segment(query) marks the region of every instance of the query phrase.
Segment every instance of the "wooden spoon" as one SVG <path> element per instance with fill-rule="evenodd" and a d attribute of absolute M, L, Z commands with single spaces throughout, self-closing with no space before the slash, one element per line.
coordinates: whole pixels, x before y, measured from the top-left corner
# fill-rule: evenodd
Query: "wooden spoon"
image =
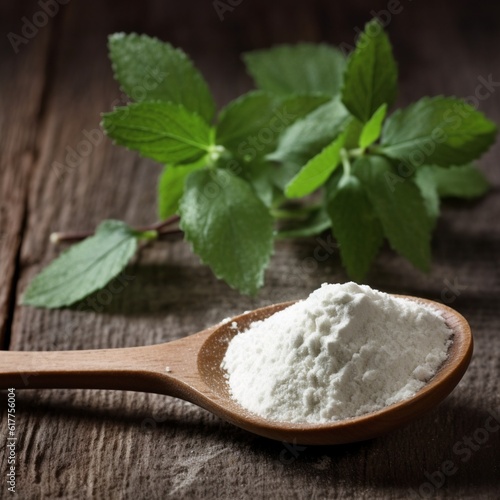
<path fill-rule="evenodd" d="M 268 438 L 299 444 L 330 445 L 365 440 L 381 435 L 416 418 L 442 401 L 454 388 L 465 373 L 472 354 L 473 342 L 469 325 L 461 315 L 447 306 L 425 299 L 405 297 L 439 309 L 454 334 L 448 358 L 433 378 L 413 397 L 375 412 L 358 417 L 325 424 L 304 424 L 270 421 L 249 412 L 231 399 L 224 373 L 220 366 L 229 341 L 237 332 L 245 329 L 254 321 L 265 318 L 293 304 L 289 302 L 261 308 L 236 317 L 226 323 L 212 327 L 191 336 L 163 344 L 141 347 L 96 350 L 31 352 L 7 351 L 0 353 L 0 388 L 66 388 L 131 390 L 165 394 L 183 399 L 198 405 L 239 427 Z M 238 329 L 232 328 L 235 322 Z"/>

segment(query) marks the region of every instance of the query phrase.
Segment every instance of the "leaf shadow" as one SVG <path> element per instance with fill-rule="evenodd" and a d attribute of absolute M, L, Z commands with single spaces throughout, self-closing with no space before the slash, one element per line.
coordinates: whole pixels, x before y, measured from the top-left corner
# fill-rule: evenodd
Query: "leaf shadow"
<path fill-rule="evenodd" d="M 202 266 L 196 267 L 179 264 L 162 263 L 158 264 L 138 265 L 128 266 L 121 274 L 102 289 L 90 295 L 69 308 L 74 311 L 87 312 L 96 312 L 100 314 L 132 316 L 153 316 L 157 314 L 187 314 L 200 303 L 206 302 L 210 303 L 210 298 L 217 294 L 223 285 L 226 289 L 223 293 L 228 294 L 227 286 L 222 283 L 218 283 L 212 278 L 210 270 Z"/>

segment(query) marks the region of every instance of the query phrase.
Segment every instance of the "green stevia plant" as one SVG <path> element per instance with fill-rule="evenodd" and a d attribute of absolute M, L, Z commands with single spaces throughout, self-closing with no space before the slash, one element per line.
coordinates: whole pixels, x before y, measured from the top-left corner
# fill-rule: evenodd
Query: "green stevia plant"
<path fill-rule="evenodd" d="M 422 271 L 429 270 L 431 257 L 431 236 L 443 197 L 474 198 L 484 194 L 489 184 L 473 162 L 493 145 L 497 126 L 463 100 L 453 97 L 428 97 L 388 114 L 397 96 L 397 67 L 388 38 L 376 19 L 368 23 L 348 58 L 334 47 L 323 44 L 286 45 L 244 54 L 243 59 L 258 88 L 237 98 L 217 113 L 214 100 L 205 80 L 182 50 L 144 35 L 118 33 L 109 37 L 109 52 L 116 80 L 133 102 L 103 115 L 102 126 L 106 134 L 117 144 L 133 150 L 164 165 L 158 184 L 158 212 L 161 222 L 139 231 L 118 220 L 103 221 L 92 236 L 66 250 L 34 279 L 24 294 L 23 303 L 43 307 L 65 307 L 101 288 L 120 273 L 137 250 L 139 241 L 156 239 L 176 221 L 193 250 L 217 277 L 245 294 L 255 294 L 263 284 L 265 272 L 277 238 L 308 237 L 330 230 L 338 242 L 342 262 L 350 278 L 362 281 L 386 238 L 393 249 Z"/>

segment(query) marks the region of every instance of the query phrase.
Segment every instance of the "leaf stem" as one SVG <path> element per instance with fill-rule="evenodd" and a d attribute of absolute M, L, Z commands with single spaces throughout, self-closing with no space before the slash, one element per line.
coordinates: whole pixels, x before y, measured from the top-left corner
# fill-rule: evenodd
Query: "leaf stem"
<path fill-rule="evenodd" d="M 207 148 L 207 167 L 212 168 L 216 166 L 218 160 L 225 154 L 226 150 L 224 146 L 213 144 Z"/>
<path fill-rule="evenodd" d="M 343 177 L 349 177 L 351 174 L 351 164 L 349 160 L 349 156 L 347 151 L 345 150 L 347 149 L 342 148 L 340 152 L 341 159 L 343 167 L 344 172 L 343 173 Z"/>
<path fill-rule="evenodd" d="M 151 230 L 155 230 L 159 232 L 166 227 L 167 227 L 179 221 L 180 217 L 178 215 L 174 215 L 162 221 L 159 221 L 155 223 L 143 227 L 137 228 L 138 231 L 143 232 Z"/>
<path fill-rule="evenodd" d="M 355 148 L 348 151 L 347 150 L 348 157 L 353 158 L 357 158 L 361 157 L 365 153 L 365 149 L 363 148 Z"/>
<path fill-rule="evenodd" d="M 156 231 L 160 235 L 183 233 L 180 229 L 166 229 L 180 220 L 179 215 L 175 215 L 164 220 L 156 222 L 152 224 L 145 226 L 134 228 L 134 230 L 141 233 L 143 232 Z M 54 244 L 77 242 L 85 239 L 95 234 L 95 231 L 82 231 L 80 232 L 55 232 L 50 235 L 50 242 Z"/>
<path fill-rule="evenodd" d="M 371 145 L 367 150 L 368 153 L 382 156 L 386 156 L 384 152 L 384 148 L 377 144 L 373 144 L 375 145 Z"/>

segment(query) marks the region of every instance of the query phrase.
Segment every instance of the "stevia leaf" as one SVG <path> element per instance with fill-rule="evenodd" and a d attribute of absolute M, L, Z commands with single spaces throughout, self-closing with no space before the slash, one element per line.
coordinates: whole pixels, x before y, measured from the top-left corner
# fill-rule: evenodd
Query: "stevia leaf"
<path fill-rule="evenodd" d="M 360 179 L 377 216 L 380 220 L 385 234 L 392 248 L 405 257 L 417 267 L 422 270 L 428 270 L 430 263 L 430 240 L 433 221 L 429 216 L 423 199 L 419 189 L 411 178 L 404 178 L 398 175 L 386 159 L 376 156 L 368 156 L 357 160 L 353 166 L 353 173 Z"/>
<path fill-rule="evenodd" d="M 276 237 L 278 239 L 297 238 L 310 237 L 321 233 L 330 227 L 331 223 L 327 213 L 323 206 L 314 211 L 303 221 L 293 224 L 293 226 L 282 229 L 277 232 Z"/>
<path fill-rule="evenodd" d="M 341 160 L 340 152 L 344 144 L 346 135 L 342 134 L 310 160 L 288 184 L 285 191 L 286 196 L 290 198 L 297 198 L 305 196 L 311 193 L 323 185 L 339 164 Z"/>
<path fill-rule="evenodd" d="M 280 132 L 299 119 L 303 118 L 322 105 L 330 101 L 332 97 L 319 94 L 295 95 L 292 94 L 281 98 L 277 109 L 276 116 L 278 120 L 278 126 L 275 128 Z"/>
<path fill-rule="evenodd" d="M 424 166 L 416 170 L 415 179 L 415 183 L 419 188 L 425 204 L 428 213 L 431 219 L 435 221 L 439 215 L 440 209 L 440 199 L 436 183 L 432 166 Z"/>
<path fill-rule="evenodd" d="M 203 157 L 197 162 L 192 164 L 175 166 L 176 165 L 166 165 L 163 170 L 159 178 L 157 195 L 158 205 L 158 212 L 160 219 L 165 219 L 177 213 L 178 209 L 178 205 L 184 191 L 185 180 L 190 173 L 205 166 L 206 159 Z"/>
<path fill-rule="evenodd" d="M 319 107 L 303 118 L 298 120 L 285 130 L 280 136 L 276 150 L 268 156 L 269 160 L 287 163 L 292 163 L 301 167 L 311 158 L 317 154 L 333 140 L 334 140 L 347 125 L 350 118 L 349 114 L 338 98 L 333 100 Z"/>
<path fill-rule="evenodd" d="M 286 187 L 293 178 L 297 175 L 300 170 L 302 166 L 300 164 L 292 162 L 286 162 L 275 166 L 277 167 L 272 171 L 271 179 L 273 183 L 279 191 L 284 191 Z"/>
<path fill-rule="evenodd" d="M 123 270 L 136 251 L 138 239 L 154 236 L 148 233 L 139 233 L 133 230 L 124 223 L 116 220 L 106 220 L 99 225 L 94 236 L 88 238 L 82 242 L 74 245 L 64 252 L 36 276 L 30 284 L 25 292 L 22 300 L 23 304 L 41 307 L 53 308 L 67 306 L 72 304 L 103 287 Z"/>
<path fill-rule="evenodd" d="M 273 169 L 272 165 L 262 159 L 260 160 L 256 160 L 246 165 L 245 166 L 241 173 L 241 177 L 247 180 L 253 188 L 257 195 L 266 206 L 270 207 L 273 201 L 274 195 L 274 191 L 272 179 Z"/>
<path fill-rule="evenodd" d="M 392 53 L 392 49 L 388 38 L 378 20 L 374 19 L 365 26 L 364 31 L 359 38 L 354 51 L 349 58 L 345 74 L 342 90 L 342 101 L 348 110 L 362 122 L 367 122 L 381 105 L 386 104 L 390 106 L 395 100 L 397 93 L 397 67 Z"/>
<path fill-rule="evenodd" d="M 383 121 L 386 115 L 387 109 L 387 104 L 382 104 L 364 126 L 361 133 L 359 140 L 359 147 L 363 149 L 367 148 L 371 145 L 380 137 L 382 126 Z"/>
<path fill-rule="evenodd" d="M 205 169 L 191 173 L 186 181 L 185 191 L 180 203 L 181 226 L 187 240 L 192 244 L 194 252 L 200 257 L 202 261 L 210 266 L 217 277 L 224 280 L 231 286 L 247 294 L 254 294 L 262 284 L 265 269 L 273 250 L 273 220 L 264 204 L 256 195 L 248 183 L 228 171 L 221 169 Z"/>
<path fill-rule="evenodd" d="M 259 88 L 280 95 L 315 93 L 320 93 L 332 96 L 336 95 L 339 91 L 345 66 L 345 59 L 341 52 L 335 48 L 324 44 L 312 44 L 303 43 L 292 46 L 288 45 L 281 45 L 267 50 L 263 50 L 246 53 L 243 57 L 248 71 L 255 81 Z"/>
<path fill-rule="evenodd" d="M 337 185 L 327 193 L 327 209 L 331 224 L 333 233 L 339 245 L 342 262 L 349 276 L 357 280 L 362 280 L 368 271 L 373 260 L 377 254 L 383 241 L 383 231 L 373 206 L 370 202 L 360 181 L 355 176 L 343 177 Z"/>
<path fill-rule="evenodd" d="M 432 169 L 433 176 L 439 196 L 443 198 L 452 197 L 471 199 L 479 197 L 486 193 L 490 189 L 490 184 L 481 171 L 471 164 L 459 166 L 453 166 L 448 168 L 444 168 L 433 166 Z"/>
<path fill-rule="evenodd" d="M 212 145 L 211 129 L 199 116 L 178 105 L 165 102 L 142 102 L 118 108 L 111 112 L 103 114 L 102 125 L 106 133 L 118 144 L 138 151 L 144 156 L 166 164 L 191 163 L 204 156 Z"/>
<path fill-rule="evenodd" d="M 383 129 L 381 142 L 383 153 L 393 158 L 401 160 L 417 167 L 426 164 L 435 164 L 441 166 L 461 165 L 477 158 L 487 150 L 493 144 L 496 134 L 496 126 L 481 113 L 463 101 L 452 97 L 435 97 L 433 98 L 424 98 L 409 106 L 396 112 L 388 118 Z"/>
<path fill-rule="evenodd" d="M 329 100 L 323 96 L 290 96 L 279 99 L 266 92 L 258 91 L 252 91 L 231 102 L 221 111 L 217 128 L 216 142 L 222 145 L 241 158 L 251 161 L 268 153 L 275 148 L 280 133 L 287 127 Z"/>
<path fill-rule="evenodd" d="M 229 103 L 220 113 L 217 127 L 216 138 L 217 143 L 238 154 L 244 156 L 252 148 L 265 148 L 266 144 L 263 143 L 259 144 L 259 139 L 258 135 L 264 129 L 268 127 L 269 121 L 273 118 L 274 112 L 277 102 L 273 96 L 267 93 L 258 91 L 254 91 L 248 93 Z M 257 146 L 253 146 L 253 142 L 257 142 Z"/>
<path fill-rule="evenodd" d="M 359 146 L 359 142 L 363 128 L 363 124 L 357 119 L 353 117 L 347 122 L 345 130 L 346 137 L 344 145 L 346 149 L 354 149 Z"/>
<path fill-rule="evenodd" d="M 199 115 L 208 122 L 214 117 L 215 105 L 211 93 L 204 79 L 183 51 L 157 39 L 145 35 L 117 33 L 110 36 L 108 41 L 109 51 L 115 78 L 126 93 L 136 102 L 147 101 L 161 101 L 179 104 L 188 110 Z"/>

